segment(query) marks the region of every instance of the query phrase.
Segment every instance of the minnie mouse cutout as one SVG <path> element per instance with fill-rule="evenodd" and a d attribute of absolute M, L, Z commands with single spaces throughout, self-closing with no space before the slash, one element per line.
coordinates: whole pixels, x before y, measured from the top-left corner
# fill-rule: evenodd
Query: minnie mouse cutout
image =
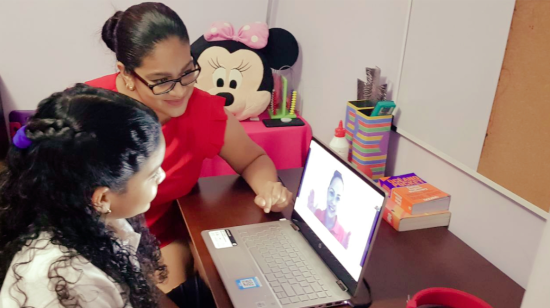
<path fill-rule="evenodd" d="M 217 22 L 212 25 L 207 33 L 202 36 L 191 45 L 192 54 L 202 68 L 201 74 L 197 80 L 196 87 L 211 94 L 226 98 L 226 107 L 238 120 L 242 121 L 259 115 L 266 109 L 270 102 L 274 83 L 271 69 L 281 70 L 291 67 L 297 60 L 299 51 L 297 42 L 293 35 L 284 29 L 276 28 L 269 29 L 265 23 L 253 23 L 243 26 L 236 34 L 232 25 L 226 22 Z"/>

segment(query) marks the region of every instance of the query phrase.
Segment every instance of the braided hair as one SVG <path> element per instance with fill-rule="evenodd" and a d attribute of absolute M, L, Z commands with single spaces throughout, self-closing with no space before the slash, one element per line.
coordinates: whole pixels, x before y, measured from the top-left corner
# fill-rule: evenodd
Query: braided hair
<path fill-rule="evenodd" d="M 116 237 L 100 219 L 100 214 L 94 210 L 91 201 L 94 190 L 99 187 L 108 187 L 114 191 L 123 192 L 129 179 L 135 174 L 159 146 L 162 132 L 156 114 L 144 105 L 122 94 L 78 84 L 74 87 L 52 95 L 39 103 L 36 114 L 28 120 L 25 135 L 33 143 L 27 148 L 11 147 L 7 159 L 7 169 L 0 174 L 0 282 L 4 280 L 9 271 L 13 271 L 17 280 L 12 287 L 14 292 L 24 292 L 16 286 L 23 279 L 17 273 L 18 263 L 10 267 L 13 257 L 31 240 L 37 239 L 42 231 L 51 234 L 51 243 L 69 248 L 65 254 L 51 265 L 48 276 L 63 307 L 80 307 L 78 294 L 71 293 L 71 283 L 58 274 L 64 268 L 71 266 L 71 260 L 81 255 L 104 272 L 122 287 L 121 294 L 126 303 L 134 307 L 156 307 L 158 303 L 155 284 L 166 278 L 166 268 L 160 261 L 160 251 L 156 240 L 145 227 L 143 214 L 127 220 L 141 236 L 137 254 L 141 267 L 134 266 L 130 261 L 130 253 L 116 241 Z M 20 305 L 26 307 L 26 301 Z"/>

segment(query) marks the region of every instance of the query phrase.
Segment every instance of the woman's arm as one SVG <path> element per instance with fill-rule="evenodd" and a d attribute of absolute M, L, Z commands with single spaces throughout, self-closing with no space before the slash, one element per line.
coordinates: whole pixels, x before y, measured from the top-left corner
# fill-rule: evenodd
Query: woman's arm
<path fill-rule="evenodd" d="M 257 195 L 255 202 L 259 207 L 263 208 L 266 213 L 270 211 L 280 211 L 290 203 L 292 194 L 278 181 L 277 172 L 272 161 L 261 147 L 251 140 L 240 123 L 236 119 L 233 115 L 226 111 L 228 117 L 224 141 L 224 145 L 221 150 L 220 156 L 227 161 L 232 168 L 244 178 Z"/>

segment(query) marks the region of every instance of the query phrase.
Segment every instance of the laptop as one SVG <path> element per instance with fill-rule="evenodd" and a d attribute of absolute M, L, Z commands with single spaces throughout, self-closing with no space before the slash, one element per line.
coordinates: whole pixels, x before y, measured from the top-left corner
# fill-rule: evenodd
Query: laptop
<path fill-rule="evenodd" d="M 201 234 L 232 302 L 235 307 L 243 308 L 284 307 L 330 307 L 350 303 L 362 285 L 366 265 L 380 220 L 386 194 L 373 182 L 315 138 L 310 145 L 307 161 L 304 168 L 291 219 L 215 230 L 205 230 Z"/>

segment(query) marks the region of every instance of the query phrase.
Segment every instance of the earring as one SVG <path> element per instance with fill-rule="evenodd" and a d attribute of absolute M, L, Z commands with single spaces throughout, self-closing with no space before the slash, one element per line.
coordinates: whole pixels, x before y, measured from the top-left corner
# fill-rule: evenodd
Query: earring
<path fill-rule="evenodd" d="M 103 214 L 107 215 L 113 212 L 112 211 L 111 209 L 107 209 L 107 212 Z M 100 207 L 99 203 L 94 203 L 92 204 L 96 207 Z"/>

